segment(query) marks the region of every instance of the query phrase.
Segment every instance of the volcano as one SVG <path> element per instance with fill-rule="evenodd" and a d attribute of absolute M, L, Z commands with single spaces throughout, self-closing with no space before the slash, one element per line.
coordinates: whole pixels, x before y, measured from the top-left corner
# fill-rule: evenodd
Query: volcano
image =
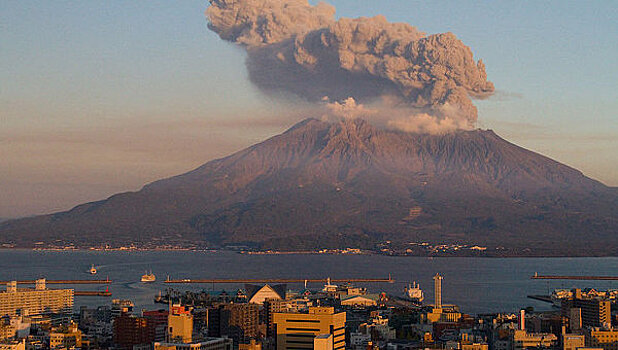
<path fill-rule="evenodd" d="M 138 191 L 118 194 L 105 200 L 83 204 L 64 212 L 0 223 L 0 242 L 28 247 L 37 242 L 63 242 L 81 246 L 134 244 L 140 246 L 190 245 L 215 246 L 245 245 L 265 249 L 300 250 L 333 247 L 373 247 L 381 242 L 479 245 L 487 248 L 487 254 L 500 251 L 510 255 L 618 255 L 618 190 L 587 177 L 577 170 L 508 142 L 489 130 L 459 131 L 442 135 L 417 134 L 378 128 L 360 119 L 328 122 L 307 118 L 283 133 L 224 158 L 211 161 L 187 173 L 148 184 Z"/>

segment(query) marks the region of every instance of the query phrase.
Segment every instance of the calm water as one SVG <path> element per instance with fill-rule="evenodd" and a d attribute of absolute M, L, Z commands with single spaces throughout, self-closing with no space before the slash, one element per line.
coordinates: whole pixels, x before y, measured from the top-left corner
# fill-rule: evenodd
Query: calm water
<path fill-rule="evenodd" d="M 596 281 L 542 281 L 529 279 L 532 274 L 618 275 L 618 258 L 441 258 L 346 255 L 243 255 L 231 252 L 92 252 L 88 251 L 60 252 L 13 250 L 0 252 L 0 280 L 34 279 L 40 277 L 51 279 L 91 279 L 87 271 L 93 263 L 98 269 L 97 279 L 108 277 L 114 281 L 110 288 L 114 298 L 127 298 L 133 300 L 138 308 L 159 308 L 152 301 L 155 294 L 167 287 L 162 283 L 168 275 L 172 278 L 311 278 L 388 277 L 389 272 L 397 283 L 378 283 L 366 285 L 371 292 L 385 291 L 390 294 L 401 295 L 404 286 L 410 281 L 418 281 L 425 292 L 427 303 L 433 302 L 433 275 L 438 272 L 443 276 L 443 302 L 459 304 L 463 312 L 474 313 L 505 311 L 515 311 L 523 307 L 532 306 L 536 309 L 550 309 L 548 304 L 526 298 L 530 294 L 547 294 L 555 288 L 590 287 L 605 289 L 618 287 L 618 282 Z M 109 303 L 111 298 L 89 297 L 76 297 L 75 306 L 84 305 L 94 306 Z M 159 281 L 147 285 L 139 282 L 140 277 L 147 270 L 152 270 Z M 213 285 L 175 285 L 176 288 L 197 290 L 212 289 Z M 97 285 L 87 286 L 72 286 L 78 290 L 93 290 L 106 288 Z M 243 286 L 237 285 L 215 285 L 215 289 L 234 290 Z M 302 284 L 287 286 L 293 289 L 300 289 Z M 308 285 L 312 289 L 320 289 L 321 285 Z"/>

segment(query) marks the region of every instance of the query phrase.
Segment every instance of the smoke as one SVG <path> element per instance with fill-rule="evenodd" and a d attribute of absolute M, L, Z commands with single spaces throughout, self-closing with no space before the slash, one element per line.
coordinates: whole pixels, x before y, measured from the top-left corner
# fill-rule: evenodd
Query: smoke
<path fill-rule="evenodd" d="M 247 65 L 251 81 L 265 92 L 290 93 L 310 101 L 331 103 L 330 111 L 334 115 L 345 113 L 362 114 L 369 119 L 380 119 L 388 126 L 408 131 L 433 133 L 473 127 L 477 119 L 477 110 L 470 98 L 482 98 L 494 93 L 494 86 L 487 79 L 483 62 L 474 60 L 472 51 L 451 33 L 428 35 L 405 23 L 390 23 L 382 16 L 352 19 L 344 18 L 334 21 L 334 7 L 324 3 L 312 6 L 305 0 L 210 0 L 211 5 L 207 10 L 209 28 L 219 34 L 222 39 L 245 46 L 248 54 Z M 362 113 L 355 110 L 360 106 L 368 105 Z"/>

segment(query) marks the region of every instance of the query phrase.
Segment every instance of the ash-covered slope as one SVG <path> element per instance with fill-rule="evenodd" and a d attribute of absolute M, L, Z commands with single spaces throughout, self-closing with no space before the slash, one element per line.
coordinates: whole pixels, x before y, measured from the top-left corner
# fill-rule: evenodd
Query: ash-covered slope
<path fill-rule="evenodd" d="M 618 255 L 618 196 L 616 190 L 586 177 L 579 171 L 505 141 L 491 131 L 461 131 L 444 135 L 422 135 L 379 129 L 361 120 L 349 120 L 334 124 L 307 118 L 284 133 L 225 158 L 212 161 L 188 173 L 149 184 L 138 192 L 118 194 L 103 201 L 81 205 L 67 212 L 7 222 L 0 225 L 1 240 L 25 244 L 40 241 L 50 242 L 57 239 L 85 244 L 137 242 L 142 245 L 207 241 L 211 244 L 254 244 L 258 246 L 297 249 L 331 246 L 368 246 L 380 240 L 404 241 L 453 242 L 505 247 L 522 254 Z"/>

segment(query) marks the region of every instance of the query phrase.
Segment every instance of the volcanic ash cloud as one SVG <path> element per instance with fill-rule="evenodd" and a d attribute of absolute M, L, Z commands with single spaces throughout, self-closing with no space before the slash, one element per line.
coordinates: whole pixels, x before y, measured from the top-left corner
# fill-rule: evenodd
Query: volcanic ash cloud
<path fill-rule="evenodd" d="M 358 102 L 397 110 L 388 126 L 419 132 L 438 132 L 455 128 L 472 128 L 477 120 L 477 111 L 470 99 L 486 97 L 494 92 L 494 86 L 487 79 L 483 62 L 474 60 L 472 51 L 451 33 L 428 35 L 405 23 L 390 23 L 382 16 L 352 19 L 344 18 L 334 21 L 335 8 L 323 2 L 313 7 L 305 0 L 210 0 L 211 5 L 206 12 L 209 22 L 209 28 L 219 34 L 222 39 L 244 46 L 248 52 L 247 64 L 252 82 L 264 91 L 281 91 L 297 95 L 310 101 L 323 102 L 325 98 L 331 102 L 353 99 Z"/>

